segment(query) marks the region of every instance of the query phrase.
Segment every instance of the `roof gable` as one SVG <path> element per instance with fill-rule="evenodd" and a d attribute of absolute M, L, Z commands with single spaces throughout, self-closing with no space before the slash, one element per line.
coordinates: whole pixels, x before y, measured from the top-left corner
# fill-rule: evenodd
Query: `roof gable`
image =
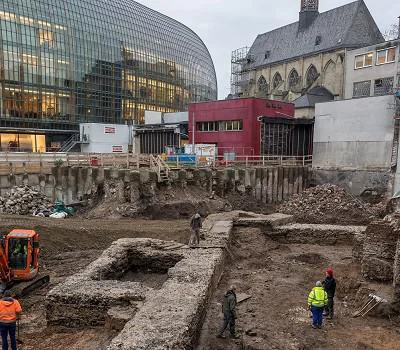
<path fill-rule="evenodd" d="M 248 68 L 254 68 L 271 64 L 322 51 L 327 51 L 338 48 L 351 47 L 359 47 L 371 44 L 375 44 L 384 40 L 377 26 L 363 0 L 358 0 L 348 4 L 319 14 L 310 26 L 303 30 L 299 31 L 299 21 L 263 34 L 258 35 L 249 52 L 249 58 L 251 58 Z M 320 42 L 317 46 L 317 37 L 320 37 Z"/>

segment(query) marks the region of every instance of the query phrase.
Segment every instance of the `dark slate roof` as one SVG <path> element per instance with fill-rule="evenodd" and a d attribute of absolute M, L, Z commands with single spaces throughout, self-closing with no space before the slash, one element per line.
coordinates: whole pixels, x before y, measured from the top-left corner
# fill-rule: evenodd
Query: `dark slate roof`
<path fill-rule="evenodd" d="M 324 87 L 315 87 L 311 89 L 304 95 L 302 96 L 293 101 L 296 109 L 299 108 L 308 108 L 315 107 L 315 104 L 318 103 L 328 102 L 334 100 L 334 95 L 328 90 Z"/>
<path fill-rule="evenodd" d="M 306 56 L 313 53 L 328 51 L 338 48 L 353 48 L 362 47 L 375 44 L 384 41 L 383 37 L 363 0 L 358 0 L 348 4 L 319 14 L 309 27 L 303 30 L 299 31 L 299 21 L 263 34 L 258 35 L 249 52 L 249 56 L 254 60 L 248 66 L 248 68 L 255 68 L 295 58 L 301 56 Z M 321 36 L 321 41 L 319 45 L 315 45 L 317 36 Z M 265 53 L 269 50 L 269 56 L 266 60 Z"/>

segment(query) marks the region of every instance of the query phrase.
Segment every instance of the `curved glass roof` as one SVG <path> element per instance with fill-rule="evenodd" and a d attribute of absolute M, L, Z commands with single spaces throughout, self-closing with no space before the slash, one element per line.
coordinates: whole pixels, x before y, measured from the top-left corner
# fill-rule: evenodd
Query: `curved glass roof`
<path fill-rule="evenodd" d="M 44 121 L 83 122 L 122 122 L 126 120 L 143 121 L 144 110 L 150 110 L 168 112 L 185 110 L 190 102 L 217 99 L 217 84 L 214 66 L 208 50 L 200 38 L 186 26 L 170 18 L 131 0 L 3 0 L 0 4 L 0 61 L 4 74 L 0 75 L 0 81 L 4 86 L 3 107 L 1 113 L 2 118 L 23 118 Z"/>

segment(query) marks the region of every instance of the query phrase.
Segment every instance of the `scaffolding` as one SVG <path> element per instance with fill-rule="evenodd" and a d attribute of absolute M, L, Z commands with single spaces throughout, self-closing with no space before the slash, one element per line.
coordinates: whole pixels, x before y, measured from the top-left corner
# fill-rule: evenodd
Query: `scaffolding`
<path fill-rule="evenodd" d="M 231 94 L 236 97 L 240 97 L 248 95 L 250 86 L 255 83 L 255 70 L 250 68 L 249 69 L 249 65 L 255 61 L 254 56 L 249 52 L 251 48 L 247 47 L 242 47 L 232 52 L 231 61 Z"/>

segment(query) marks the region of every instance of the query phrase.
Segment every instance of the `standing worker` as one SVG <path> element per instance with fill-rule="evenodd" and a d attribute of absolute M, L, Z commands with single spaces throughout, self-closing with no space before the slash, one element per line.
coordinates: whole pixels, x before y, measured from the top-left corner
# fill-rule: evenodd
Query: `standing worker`
<path fill-rule="evenodd" d="M 317 280 L 315 287 L 311 291 L 308 297 L 308 308 L 311 309 L 313 318 L 312 328 L 322 328 L 323 312 L 324 308 L 327 304 L 328 300 L 327 294 L 324 289 L 321 282 Z"/>
<path fill-rule="evenodd" d="M 200 230 L 202 227 L 201 215 L 198 213 L 196 213 L 196 214 L 192 216 L 190 224 L 191 228 L 191 234 L 189 242 L 189 246 L 192 246 L 193 244 L 196 246 L 198 246 L 200 242 Z"/>
<path fill-rule="evenodd" d="M 336 287 L 336 281 L 334 277 L 333 276 L 333 269 L 329 267 L 326 271 L 326 277 L 323 283 L 324 288 L 327 294 L 328 300 L 327 306 L 325 308 L 324 316 L 327 316 L 328 319 L 332 319 L 334 315 L 334 298 Z"/>
<path fill-rule="evenodd" d="M 17 350 L 16 339 L 16 328 L 17 314 L 21 312 L 22 309 L 18 301 L 13 298 L 10 291 L 5 291 L 3 298 L 0 301 L 0 330 L 2 341 L 2 350 L 8 350 L 8 336 L 9 334 L 11 345 L 11 350 Z"/>
<path fill-rule="evenodd" d="M 236 310 L 237 300 L 235 290 L 236 292 L 236 287 L 232 285 L 226 293 L 225 293 L 222 305 L 223 319 L 223 323 L 217 336 L 219 338 L 225 338 L 224 331 L 229 327 L 231 338 L 236 339 L 239 337 L 236 334 L 235 325 L 235 321 L 237 317 Z"/>

